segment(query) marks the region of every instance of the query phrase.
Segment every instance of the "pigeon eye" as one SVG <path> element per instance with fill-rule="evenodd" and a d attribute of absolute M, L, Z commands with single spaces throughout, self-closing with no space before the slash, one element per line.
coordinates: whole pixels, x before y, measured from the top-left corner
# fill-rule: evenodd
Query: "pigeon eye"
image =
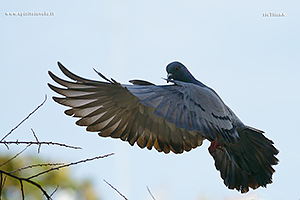
<path fill-rule="evenodd" d="M 176 66 L 175 69 L 177 72 L 179 68 Z"/>

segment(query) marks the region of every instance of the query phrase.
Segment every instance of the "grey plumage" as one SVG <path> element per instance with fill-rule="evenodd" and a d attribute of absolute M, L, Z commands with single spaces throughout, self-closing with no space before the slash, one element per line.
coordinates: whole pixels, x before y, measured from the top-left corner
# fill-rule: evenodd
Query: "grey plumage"
<path fill-rule="evenodd" d="M 48 84 L 50 88 L 64 97 L 52 97 L 58 103 L 70 107 L 65 113 L 70 116 L 81 118 L 75 123 L 80 126 L 86 126 L 87 131 L 99 132 L 99 136 L 106 137 L 119 138 L 133 145 L 137 143 L 139 147 L 150 149 L 154 146 L 159 152 L 170 153 L 168 152 L 180 153 L 188 151 L 201 145 L 205 138 L 212 142 L 209 151 L 215 160 L 216 167 L 220 172 L 225 184 L 231 189 L 236 189 L 242 192 L 247 192 L 250 187 L 254 189 L 272 182 L 272 175 L 275 171 L 271 166 L 277 164 L 278 160 L 275 156 L 278 152 L 272 141 L 263 136 L 263 132 L 245 125 L 222 100 L 216 92 L 194 78 L 186 68 L 180 62 L 172 62 L 167 67 L 168 77 L 167 81 L 173 83 L 169 85 L 158 85 L 142 80 L 135 80 L 129 81 L 134 85 L 121 84 L 111 78 L 111 80 L 95 70 L 106 82 L 89 80 L 78 76 L 67 70 L 62 64 L 58 63 L 62 72 L 75 82 L 67 81 L 59 78 L 49 71 L 49 74 L 53 80 L 66 88 L 61 88 Z"/>

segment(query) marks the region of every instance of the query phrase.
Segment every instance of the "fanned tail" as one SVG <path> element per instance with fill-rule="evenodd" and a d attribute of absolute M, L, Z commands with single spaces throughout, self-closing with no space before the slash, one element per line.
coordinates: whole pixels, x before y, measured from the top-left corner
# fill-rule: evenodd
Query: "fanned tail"
<path fill-rule="evenodd" d="M 272 183 L 272 176 L 275 171 L 272 166 L 278 164 L 278 160 L 275 156 L 280 152 L 273 146 L 273 142 L 264 136 L 262 131 L 246 126 L 246 128 L 239 132 L 240 140 L 232 144 L 223 144 L 213 141 L 209 150 L 214 159 L 216 167 L 220 172 L 225 185 L 230 189 L 236 189 L 244 193 L 248 192 L 249 188 L 255 189 L 261 186 L 264 187 L 268 184 Z"/>

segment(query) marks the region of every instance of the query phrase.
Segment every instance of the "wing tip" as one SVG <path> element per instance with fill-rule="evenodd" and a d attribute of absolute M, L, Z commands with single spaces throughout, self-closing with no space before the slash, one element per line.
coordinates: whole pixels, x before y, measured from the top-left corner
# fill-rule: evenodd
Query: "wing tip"
<path fill-rule="evenodd" d="M 59 67 L 63 74 L 70 78 L 71 79 L 76 81 L 80 80 L 81 81 L 85 79 L 75 74 L 70 71 L 63 65 L 58 61 L 57 63 Z"/>
<path fill-rule="evenodd" d="M 57 80 L 61 78 L 58 78 L 55 74 L 50 71 L 48 71 L 48 73 L 52 80 L 53 80 L 58 83 L 58 81 Z"/>
<path fill-rule="evenodd" d="M 130 80 L 128 81 L 134 85 L 156 85 L 152 83 L 144 80 L 140 80 L 134 79 L 135 80 Z"/>
<path fill-rule="evenodd" d="M 102 78 L 110 83 L 114 84 L 113 83 L 113 82 L 106 77 L 100 72 L 98 71 L 94 68 L 92 69 Z"/>
<path fill-rule="evenodd" d="M 57 61 L 57 65 L 60 67 L 61 67 L 65 68 L 60 61 Z"/>
<path fill-rule="evenodd" d="M 57 103 L 61 104 L 61 102 L 62 98 L 53 96 L 52 99 Z"/>

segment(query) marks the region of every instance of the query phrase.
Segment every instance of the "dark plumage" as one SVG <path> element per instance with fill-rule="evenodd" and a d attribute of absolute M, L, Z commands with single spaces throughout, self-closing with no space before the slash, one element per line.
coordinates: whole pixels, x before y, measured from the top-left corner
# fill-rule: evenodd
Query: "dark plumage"
<path fill-rule="evenodd" d="M 179 62 L 172 62 L 167 67 L 168 76 L 167 81 L 174 83 L 167 85 L 158 85 L 142 80 L 131 80 L 132 85 L 123 85 L 112 79 L 107 78 L 99 72 L 95 71 L 107 82 L 95 81 L 82 78 L 70 72 L 60 62 L 58 64 L 62 72 L 74 82 L 66 81 L 59 78 L 49 71 L 49 74 L 53 80 L 66 88 L 61 88 L 48 84 L 51 89 L 64 97 L 52 97 L 58 103 L 70 107 L 65 113 L 71 116 L 81 118 L 75 123 L 80 126 L 86 126 L 88 131 L 98 132 L 99 136 L 117 138 L 127 141 L 133 146 L 136 142 L 140 148 L 146 147 L 151 150 L 153 146 L 160 152 L 169 153 L 169 152 L 180 153 L 188 151 L 201 145 L 204 139 L 208 139 L 211 143 L 209 150 L 215 161 L 215 166 L 220 172 L 226 186 L 231 189 L 236 189 L 243 193 L 249 191 L 249 187 L 255 189 L 261 186 L 266 187 L 267 184 L 272 183 L 272 175 L 275 171 L 272 166 L 278 164 L 278 159 L 274 156 L 278 154 L 278 150 L 273 146 L 273 142 L 264 136 L 263 132 L 244 124 L 222 100 L 215 91 L 194 78 L 184 65 Z"/>

